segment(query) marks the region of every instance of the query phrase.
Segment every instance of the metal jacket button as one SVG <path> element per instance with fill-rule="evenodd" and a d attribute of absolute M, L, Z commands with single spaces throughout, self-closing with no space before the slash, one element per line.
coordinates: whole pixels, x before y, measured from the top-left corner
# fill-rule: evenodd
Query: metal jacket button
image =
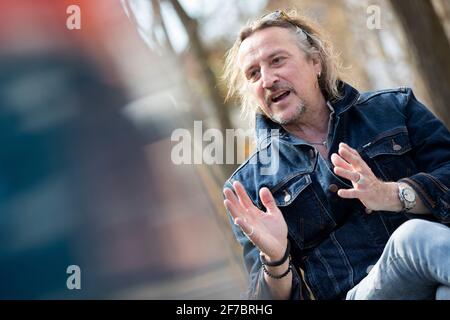
<path fill-rule="evenodd" d="M 392 141 L 392 147 L 394 151 L 398 151 L 402 149 L 402 146 L 398 144 L 393 140 Z"/>
<path fill-rule="evenodd" d="M 285 203 L 286 202 L 289 202 L 291 199 L 291 195 L 286 191 L 284 191 L 286 194 L 284 198 Z"/>
<path fill-rule="evenodd" d="M 330 184 L 329 187 L 329 191 L 334 192 L 332 193 L 336 193 L 337 192 L 339 188 L 338 187 L 336 184 Z"/>

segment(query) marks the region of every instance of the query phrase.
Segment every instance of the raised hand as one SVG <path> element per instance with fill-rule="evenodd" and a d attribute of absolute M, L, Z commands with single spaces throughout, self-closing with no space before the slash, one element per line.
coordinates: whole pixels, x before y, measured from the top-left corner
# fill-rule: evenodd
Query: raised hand
<path fill-rule="evenodd" d="M 250 199 L 245 189 L 241 183 L 236 181 L 233 185 L 235 193 L 230 188 L 225 188 L 224 193 L 226 198 L 224 204 L 232 216 L 235 222 L 254 245 L 271 260 L 279 260 L 283 255 L 287 245 L 287 238 L 288 230 L 287 225 L 281 212 L 277 206 L 273 197 L 268 188 L 261 188 L 259 192 L 260 198 L 267 212 L 265 212 L 257 208 Z"/>
<path fill-rule="evenodd" d="M 401 207 L 397 208 L 400 204 L 398 199 L 395 199 L 397 187 L 395 182 L 384 182 L 378 179 L 367 164 L 361 157 L 357 151 L 344 143 L 340 143 L 338 153 L 340 154 L 332 153 L 331 160 L 334 166 L 334 173 L 339 176 L 351 181 L 353 186 L 351 189 L 342 189 L 338 190 L 338 195 L 343 198 L 350 199 L 357 198 L 370 210 L 385 210 L 394 211 L 393 208 L 400 210 Z"/>

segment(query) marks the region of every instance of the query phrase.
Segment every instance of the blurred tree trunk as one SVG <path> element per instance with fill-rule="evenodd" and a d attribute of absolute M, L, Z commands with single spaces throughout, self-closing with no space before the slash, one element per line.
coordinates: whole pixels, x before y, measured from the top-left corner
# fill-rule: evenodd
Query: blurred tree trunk
<path fill-rule="evenodd" d="M 391 3 L 400 21 L 404 28 L 406 36 L 411 45 L 420 70 L 423 76 L 431 96 L 435 114 L 443 120 L 447 127 L 450 127 L 450 45 L 438 16 L 434 10 L 431 1 L 417 0 L 404 1 L 400 0 L 394 0 Z"/>
<path fill-rule="evenodd" d="M 225 129 L 232 127 L 227 108 L 222 98 L 218 92 L 218 82 L 213 72 L 208 63 L 208 56 L 207 51 L 204 47 L 198 33 L 198 25 L 195 19 L 192 18 L 188 15 L 180 4 L 178 0 L 169 0 L 180 19 L 187 32 L 190 41 L 190 45 L 204 75 L 205 80 L 208 87 L 208 93 L 212 99 L 213 105 L 221 127 L 221 129 L 225 135 Z"/>
<path fill-rule="evenodd" d="M 450 1 L 448 0 L 432 0 L 433 5 L 437 13 L 440 17 L 448 38 L 450 42 Z"/>
<path fill-rule="evenodd" d="M 220 128 L 223 134 L 224 140 L 223 153 L 224 155 L 232 150 L 235 156 L 237 153 L 237 147 L 234 141 L 228 141 L 225 139 L 226 135 L 226 129 L 233 129 L 228 112 L 229 109 L 218 91 L 219 85 L 217 79 L 208 62 L 208 53 L 201 40 L 199 34 L 197 21 L 189 16 L 180 4 L 178 0 L 168 0 L 173 7 L 181 21 L 188 35 L 191 47 L 196 59 L 199 64 L 207 86 L 208 95 L 210 96 L 215 113 L 219 122 Z M 224 177 L 227 177 L 233 173 L 238 166 L 238 162 L 233 164 L 225 164 L 220 167 Z"/>

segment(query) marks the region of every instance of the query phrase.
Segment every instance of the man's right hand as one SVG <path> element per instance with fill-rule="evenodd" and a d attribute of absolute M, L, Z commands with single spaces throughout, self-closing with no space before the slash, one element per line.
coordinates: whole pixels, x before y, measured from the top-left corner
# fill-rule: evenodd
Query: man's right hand
<path fill-rule="evenodd" d="M 287 245 L 287 238 L 288 230 L 287 225 L 281 212 L 277 206 L 273 197 L 268 188 L 261 188 L 259 192 L 260 198 L 267 212 L 260 210 L 254 205 L 243 186 L 239 181 L 234 181 L 233 186 L 235 193 L 230 188 L 225 188 L 224 193 L 225 197 L 224 204 L 234 219 L 234 223 L 240 227 L 244 233 L 254 245 L 258 247 L 262 254 L 266 255 L 266 260 L 271 261 L 276 261 L 281 259 L 285 252 Z"/>

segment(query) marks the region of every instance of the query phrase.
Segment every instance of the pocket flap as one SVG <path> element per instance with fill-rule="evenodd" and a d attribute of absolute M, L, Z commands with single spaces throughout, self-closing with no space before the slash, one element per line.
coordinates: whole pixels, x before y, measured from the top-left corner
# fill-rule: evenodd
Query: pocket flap
<path fill-rule="evenodd" d="M 307 186 L 311 184 L 312 180 L 309 174 L 304 174 L 293 178 L 275 187 L 271 191 L 274 197 L 277 206 L 287 206 L 293 202 L 296 198 Z"/>
<path fill-rule="evenodd" d="M 379 155 L 401 155 L 411 150 L 411 145 L 408 133 L 405 129 L 400 132 L 393 134 L 386 133 L 381 137 L 368 144 L 363 147 L 363 151 L 371 158 L 373 158 Z"/>

